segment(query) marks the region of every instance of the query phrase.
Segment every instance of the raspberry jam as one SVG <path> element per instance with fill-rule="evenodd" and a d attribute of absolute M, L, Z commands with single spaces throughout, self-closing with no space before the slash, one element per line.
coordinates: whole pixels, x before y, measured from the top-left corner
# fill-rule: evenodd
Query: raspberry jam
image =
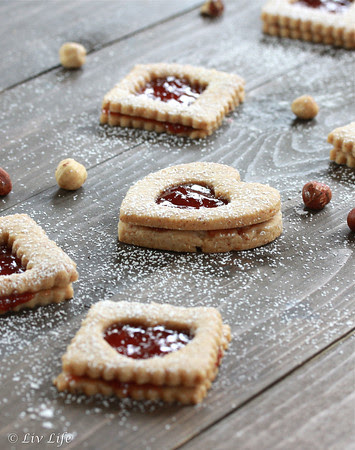
<path fill-rule="evenodd" d="M 166 206 L 185 209 L 213 208 L 225 205 L 229 202 L 225 199 L 216 197 L 213 189 L 209 187 L 196 184 L 187 184 L 183 185 L 172 187 L 163 192 L 160 197 L 156 201 L 156 203 Z"/>
<path fill-rule="evenodd" d="M 129 325 L 115 324 L 106 329 L 104 334 L 104 338 L 116 351 L 122 355 L 130 357 L 134 359 L 147 359 L 156 356 L 163 356 L 171 352 L 174 352 L 186 346 L 192 338 L 187 330 L 176 330 L 168 329 L 163 326 L 147 327 L 139 325 Z"/>
<path fill-rule="evenodd" d="M 296 4 L 300 4 L 308 7 L 315 8 L 322 10 L 332 13 L 341 13 L 350 7 L 353 2 L 352 0 L 297 0 Z"/>
<path fill-rule="evenodd" d="M 11 248 L 6 245 L 0 245 L 0 275 L 10 275 L 14 273 L 23 273 L 26 269 L 22 264 L 20 259 L 16 255 L 12 254 Z"/>
<path fill-rule="evenodd" d="M 138 92 L 139 96 L 143 94 L 153 99 L 169 103 L 179 103 L 189 107 L 199 96 L 203 92 L 204 88 L 200 86 L 191 86 L 189 82 L 185 79 L 177 78 L 173 76 L 169 76 L 165 78 L 156 78 L 147 83 L 142 90 Z"/>
<path fill-rule="evenodd" d="M 0 297 L 0 313 L 4 313 L 12 310 L 17 306 L 21 304 L 29 302 L 34 296 L 34 294 L 32 293 L 24 293 L 22 294 L 16 294 L 5 297 Z"/>
<path fill-rule="evenodd" d="M 16 255 L 12 254 L 11 248 L 5 245 L 0 245 L 0 276 L 3 275 L 3 276 L 18 273 L 23 273 L 26 269 L 22 264 L 20 259 Z M 23 293 L 21 294 L 15 294 L 5 297 L 0 297 L 0 313 L 4 313 L 13 309 L 20 304 L 25 303 L 29 301 L 33 298 L 34 294 L 32 293 Z"/>

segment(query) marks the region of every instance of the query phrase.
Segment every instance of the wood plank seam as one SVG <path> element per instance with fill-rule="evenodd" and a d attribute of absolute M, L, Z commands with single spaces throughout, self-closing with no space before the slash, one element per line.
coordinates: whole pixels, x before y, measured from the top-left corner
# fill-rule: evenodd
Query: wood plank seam
<path fill-rule="evenodd" d="M 176 450 L 183 448 L 185 444 L 191 441 L 205 432 L 205 431 L 221 422 L 227 417 L 233 414 L 240 409 L 271 389 L 276 385 L 292 375 L 314 359 L 320 357 L 324 355 L 333 348 L 338 345 L 342 342 L 346 340 L 351 338 L 355 331 L 355 326 L 346 333 L 339 337 L 333 342 L 317 352 L 311 357 L 307 358 L 285 374 L 274 381 L 256 393 L 247 400 L 243 402 L 235 408 L 230 410 L 228 413 L 222 416 L 217 420 L 213 423 L 211 423 L 193 436 L 180 445 L 173 448 Z"/>

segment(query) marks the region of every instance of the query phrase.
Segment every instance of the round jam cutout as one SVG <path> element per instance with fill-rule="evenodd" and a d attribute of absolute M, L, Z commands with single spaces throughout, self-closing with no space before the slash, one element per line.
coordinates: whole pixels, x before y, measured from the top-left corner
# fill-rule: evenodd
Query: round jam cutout
<path fill-rule="evenodd" d="M 155 100 L 158 100 L 169 103 L 178 103 L 187 106 L 191 105 L 199 96 L 203 92 L 204 88 L 200 86 L 191 86 L 189 82 L 185 79 L 176 78 L 175 76 L 169 76 L 165 78 L 156 78 L 147 83 L 143 89 L 137 94 L 143 94 Z"/>
<path fill-rule="evenodd" d="M 12 254 L 11 248 L 6 245 L 0 245 L 0 275 L 10 275 L 14 273 L 23 273 L 26 269 L 22 264 L 20 259 L 16 255 Z"/>
<path fill-rule="evenodd" d="M 209 187 L 196 184 L 186 184 L 169 188 L 164 192 L 161 195 L 156 201 L 156 203 L 166 206 L 184 209 L 214 208 L 228 204 L 228 201 L 222 198 L 218 198 L 216 197 L 213 189 Z"/>
<path fill-rule="evenodd" d="M 104 338 L 119 354 L 136 359 L 147 359 L 156 356 L 163 356 L 169 353 L 174 352 L 184 347 L 190 342 L 192 338 L 186 330 L 176 330 L 168 329 L 163 326 L 147 327 L 138 325 L 120 324 L 115 324 L 106 329 L 104 334 Z"/>
<path fill-rule="evenodd" d="M 353 1 L 351 0 L 297 0 L 296 4 L 300 4 L 308 7 L 317 9 L 324 10 L 331 13 L 342 13 L 352 5 Z"/>

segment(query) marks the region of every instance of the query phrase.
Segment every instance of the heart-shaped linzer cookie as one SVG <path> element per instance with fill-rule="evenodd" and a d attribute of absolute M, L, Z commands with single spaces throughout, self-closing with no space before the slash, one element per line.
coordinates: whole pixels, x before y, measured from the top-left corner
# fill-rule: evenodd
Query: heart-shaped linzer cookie
<path fill-rule="evenodd" d="M 248 226 L 268 221 L 280 211 L 280 195 L 277 190 L 269 186 L 257 183 L 248 183 L 240 182 L 239 172 L 234 168 L 220 164 L 205 162 L 198 162 L 170 167 L 151 174 L 139 181 L 130 188 L 122 203 L 120 211 L 120 221 L 133 225 L 174 230 L 217 230 L 230 229 Z"/>

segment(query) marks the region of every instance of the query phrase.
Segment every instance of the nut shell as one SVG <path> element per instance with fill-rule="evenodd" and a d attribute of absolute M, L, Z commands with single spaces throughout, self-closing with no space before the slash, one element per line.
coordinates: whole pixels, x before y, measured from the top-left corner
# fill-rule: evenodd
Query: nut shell
<path fill-rule="evenodd" d="M 10 176 L 4 169 L 0 168 L 0 196 L 5 196 L 9 194 L 11 192 L 12 188 L 12 184 Z"/>
<path fill-rule="evenodd" d="M 217 17 L 221 16 L 224 10 L 224 4 L 222 0 L 207 0 L 201 7 L 200 11 L 201 15 L 212 17 Z"/>
<path fill-rule="evenodd" d="M 347 223 L 351 231 L 355 232 L 355 208 L 353 208 L 349 213 L 347 217 Z"/>
<path fill-rule="evenodd" d="M 305 206 L 309 209 L 316 210 L 320 210 L 324 208 L 330 201 L 332 197 L 332 193 L 330 188 L 328 185 L 316 181 L 312 181 L 305 184 L 302 191 L 302 195 Z"/>

